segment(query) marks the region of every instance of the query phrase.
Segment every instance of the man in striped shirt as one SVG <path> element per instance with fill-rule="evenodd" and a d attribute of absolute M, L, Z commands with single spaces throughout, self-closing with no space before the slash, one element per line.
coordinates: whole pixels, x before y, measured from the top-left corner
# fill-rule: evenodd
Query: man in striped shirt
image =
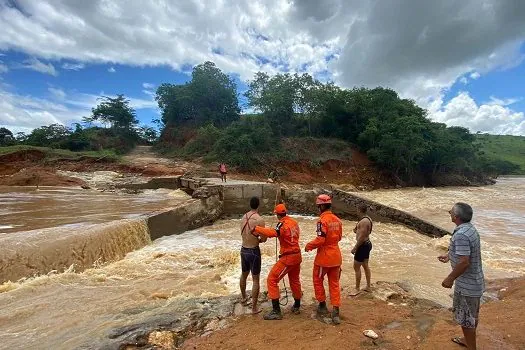
<path fill-rule="evenodd" d="M 456 225 L 452 236 L 450 242 L 448 255 L 438 257 L 439 261 L 444 263 L 451 262 L 452 272 L 443 280 L 442 285 L 445 288 L 450 288 L 455 284 L 454 292 L 453 307 L 454 317 L 457 323 L 461 325 L 465 338 L 455 337 L 451 341 L 465 346 L 470 350 L 476 350 L 476 328 L 478 324 L 478 319 L 480 300 L 485 288 L 480 248 L 480 237 L 475 227 L 470 222 L 474 213 L 471 206 L 465 203 L 456 203 L 449 212 L 451 219 Z"/>

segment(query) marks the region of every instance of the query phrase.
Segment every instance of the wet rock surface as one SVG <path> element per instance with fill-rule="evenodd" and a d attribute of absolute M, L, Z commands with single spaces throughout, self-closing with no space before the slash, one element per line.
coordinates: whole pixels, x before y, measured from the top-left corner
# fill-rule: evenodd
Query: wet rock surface
<path fill-rule="evenodd" d="M 327 187 L 314 187 L 313 189 L 287 190 L 285 194 L 286 202 L 290 210 L 304 214 L 318 215 L 318 210 L 315 204 L 315 199 L 319 194 L 326 193 L 332 196 L 333 205 L 332 210 L 342 218 L 349 219 L 355 219 L 358 217 L 357 206 L 361 204 L 366 204 L 368 208 L 368 214 L 374 221 L 396 223 L 401 224 L 418 232 L 436 238 L 445 237 L 435 243 L 442 246 L 446 243 L 449 232 L 444 229 L 401 210 L 375 202 L 371 200 L 360 197 L 354 193 L 350 193 L 337 189 L 332 190 Z"/>
<path fill-rule="evenodd" d="M 142 310 L 134 310 L 128 326 L 109 330 L 106 339 L 80 347 L 82 349 L 173 349 L 181 345 L 186 338 L 225 328 L 228 323 L 227 317 L 232 315 L 235 303 L 239 299 L 238 295 L 229 297 L 207 298 L 174 299 L 168 300 L 166 305 Z M 129 317 L 127 314 L 122 317 Z"/>

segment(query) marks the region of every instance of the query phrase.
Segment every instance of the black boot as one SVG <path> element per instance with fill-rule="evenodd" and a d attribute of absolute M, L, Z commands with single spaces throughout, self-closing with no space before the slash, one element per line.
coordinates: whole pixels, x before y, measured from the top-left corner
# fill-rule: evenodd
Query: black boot
<path fill-rule="evenodd" d="M 317 308 L 317 315 L 321 317 L 322 317 L 328 314 L 329 312 L 326 305 L 326 302 L 320 302 Z"/>
<path fill-rule="evenodd" d="M 282 314 L 279 303 L 279 299 L 272 299 L 272 311 L 265 315 L 264 316 L 263 318 L 266 320 L 282 320 L 283 317 Z"/>
<path fill-rule="evenodd" d="M 332 313 L 332 320 L 333 324 L 338 325 L 341 323 L 339 312 L 339 307 L 335 307 L 334 305 Z"/>
<path fill-rule="evenodd" d="M 291 312 L 294 314 L 300 314 L 300 299 L 293 299 L 295 300 L 294 304 L 291 309 Z"/>

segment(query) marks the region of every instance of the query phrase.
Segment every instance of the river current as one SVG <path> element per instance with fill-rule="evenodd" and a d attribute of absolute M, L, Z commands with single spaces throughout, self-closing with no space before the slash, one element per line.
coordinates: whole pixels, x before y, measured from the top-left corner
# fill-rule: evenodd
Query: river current
<path fill-rule="evenodd" d="M 238 219 L 217 221 L 212 225 L 178 235 L 160 238 L 143 248 L 127 254 L 122 260 L 76 273 L 72 271 L 42 276 L 17 282 L 7 282 L 0 286 L 0 348 L 37 348 L 72 349 L 105 336 L 107 329 L 123 326 L 132 321 L 128 311 L 153 306 L 160 308 L 176 299 L 197 296 L 222 296 L 237 292 L 240 269 L 239 256 L 240 240 Z M 501 178 L 495 186 L 381 190 L 357 194 L 409 212 L 450 230 L 454 228 L 447 212 L 456 201 L 465 201 L 474 207 L 474 223 L 481 234 L 484 269 L 487 279 L 525 275 L 525 178 Z M 450 290 L 441 289 L 441 282 L 450 270 L 450 266 L 438 262 L 436 257 L 444 251 L 447 239 L 431 239 L 401 225 L 376 223 L 372 234 L 373 248 L 370 263 L 373 280 L 403 281 L 416 296 L 430 299 L 447 306 L 451 304 Z M 343 295 L 352 287 L 354 278 L 350 250 L 354 239 L 352 229 L 356 222 L 344 220 L 344 236 L 341 245 L 344 258 L 342 278 Z M 314 253 L 303 253 L 302 277 L 305 304 L 313 302 L 311 275 Z M 315 237 L 315 217 L 295 216 L 301 227 L 301 247 Z M 275 242 L 270 240 L 262 246 L 263 258 L 263 282 L 275 259 Z M 61 217 L 76 216 L 75 222 L 59 221 L 66 224 L 80 224 L 93 221 L 92 213 L 83 219 L 80 209 L 73 205 L 68 213 L 67 205 L 61 207 Z M 136 214 L 134 210 L 118 213 L 120 209 L 141 205 L 132 198 L 128 206 L 122 199 L 120 207 L 110 206 L 122 217 Z M 277 220 L 273 217 L 265 217 L 267 225 L 274 225 Z M 14 198 L 4 191 L 2 198 Z M 11 207 L 18 207 L 14 200 Z M 154 204 L 150 210 L 158 209 Z M 6 225 L 15 226 L 12 221 Z"/>

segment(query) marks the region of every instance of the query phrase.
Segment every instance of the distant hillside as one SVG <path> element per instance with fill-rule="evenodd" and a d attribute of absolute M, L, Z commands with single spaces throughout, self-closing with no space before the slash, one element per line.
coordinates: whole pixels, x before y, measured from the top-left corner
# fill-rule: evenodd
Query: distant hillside
<path fill-rule="evenodd" d="M 508 161 L 516 164 L 520 166 L 520 170 L 512 173 L 516 175 L 525 175 L 525 136 L 496 135 L 482 134 L 476 134 L 476 143 L 481 151 L 488 157 L 494 159 L 498 159 Z"/>

